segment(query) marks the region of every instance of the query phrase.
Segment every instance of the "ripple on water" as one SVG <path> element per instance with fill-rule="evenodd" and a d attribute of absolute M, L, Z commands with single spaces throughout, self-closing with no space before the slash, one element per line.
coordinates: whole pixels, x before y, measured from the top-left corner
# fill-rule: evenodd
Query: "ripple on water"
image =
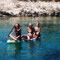
<path fill-rule="evenodd" d="M 39 17 L 31 18 L 33 17 L 28 17 L 22 18 L 24 17 L 18 18 L 20 17 L 16 18 L 12 17 L 14 18 L 8 18 L 4 20 L 4 19 L 1 20 L 0 18 L 0 59 L 3 60 L 34 60 L 32 59 L 37 60 L 60 60 L 60 22 L 59 17 L 57 18 L 52 17 L 50 18 L 49 16 L 47 20 L 47 18 L 45 17 Z M 41 23 L 40 28 L 41 26 L 41 39 L 33 42 L 22 42 L 19 44 L 7 44 L 6 41 L 7 41 L 6 38 L 7 34 L 8 35 L 11 30 L 12 26 L 16 23 L 17 23 L 21 24 L 22 30 L 23 28 L 22 34 L 27 34 L 26 28 L 27 28 L 29 22 L 30 22 L 34 23 L 34 27 L 36 22 L 40 22 Z M 57 23 L 54 23 L 54 19 L 55 21 Z M 48 22 L 46 21 L 48 20 Z"/>

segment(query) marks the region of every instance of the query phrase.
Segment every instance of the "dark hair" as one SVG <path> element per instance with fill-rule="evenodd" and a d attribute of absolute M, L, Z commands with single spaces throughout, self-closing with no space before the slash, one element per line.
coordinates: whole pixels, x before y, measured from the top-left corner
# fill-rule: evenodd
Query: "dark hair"
<path fill-rule="evenodd" d="M 17 22 L 18 26 L 18 30 L 20 27 L 20 26 Z M 15 31 L 16 29 L 16 25 L 15 27 L 16 23 L 14 26 Z"/>

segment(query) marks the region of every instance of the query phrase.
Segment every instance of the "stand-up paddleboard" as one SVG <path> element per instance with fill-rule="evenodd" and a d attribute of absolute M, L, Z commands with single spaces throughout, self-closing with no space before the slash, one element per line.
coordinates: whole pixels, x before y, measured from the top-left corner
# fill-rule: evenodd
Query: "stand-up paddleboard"
<path fill-rule="evenodd" d="M 33 38 L 29 40 L 25 40 L 28 41 L 35 41 L 39 39 L 40 39 L 40 37 L 38 38 Z"/>
<path fill-rule="evenodd" d="M 39 37 L 40 38 L 35 39 L 37 38 L 33 38 L 29 40 L 25 39 L 22 39 L 21 41 L 17 40 L 18 41 L 12 40 L 7 40 L 7 43 L 21 43 L 19 42 L 23 41 L 34 41 L 41 38 Z"/>
<path fill-rule="evenodd" d="M 7 40 L 7 43 L 20 43 L 20 41 L 19 40 L 15 41 L 16 40 Z"/>

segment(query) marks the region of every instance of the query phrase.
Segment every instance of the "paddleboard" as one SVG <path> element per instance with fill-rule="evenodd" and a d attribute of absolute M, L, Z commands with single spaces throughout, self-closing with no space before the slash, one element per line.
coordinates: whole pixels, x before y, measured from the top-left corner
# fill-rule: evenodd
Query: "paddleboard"
<path fill-rule="evenodd" d="M 7 43 L 20 43 L 19 39 L 18 41 L 11 40 L 7 40 Z"/>
<path fill-rule="evenodd" d="M 40 39 L 40 37 L 38 38 L 33 38 L 29 40 L 26 41 L 37 41 L 35 40 Z"/>
<path fill-rule="evenodd" d="M 40 38 L 39 36 L 39 38 L 35 39 L 37 38 L 33 38 L 29 40 L 25 39 L 21 40 L 21 41 L 17 40 L 18 41 L 12 40 L 7 40 L 7 43 L 20 43 L 22 41 L 30 41 L 34 41 Z"/>

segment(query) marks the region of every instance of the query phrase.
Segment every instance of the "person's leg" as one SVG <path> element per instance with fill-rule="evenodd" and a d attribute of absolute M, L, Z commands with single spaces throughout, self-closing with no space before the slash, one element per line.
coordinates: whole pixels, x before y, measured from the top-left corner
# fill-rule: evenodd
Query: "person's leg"
<path fill-rule="evenodd" d="M 27 39 L 27 35 L 22 35 L 21 37 L 26 40 Z"/>
<path fill-rule="evenodd" d="M 27 35 L 23 35 L 20 37 L 24 38 L 23 37 L 27 38 Z"/>
<path fill-rule="evenodd" d="M 37 36 L 35 32 L 33 35 L 33 38 L 37 38 Z"/>
<path fill-rule="evenodd" d="M 15 37 L 17 40 L 22 37 L 20 36 Z"/>
<path fill-rule="evenodd" d="M 28 33 L 27 38 L 29 40 L 34 36 L 30 33 Z"/>
<path fill-rule="evenodd" d="M 27 36 L 27 40 L 30 40 L 30 36 L 28 34 Z"/>

